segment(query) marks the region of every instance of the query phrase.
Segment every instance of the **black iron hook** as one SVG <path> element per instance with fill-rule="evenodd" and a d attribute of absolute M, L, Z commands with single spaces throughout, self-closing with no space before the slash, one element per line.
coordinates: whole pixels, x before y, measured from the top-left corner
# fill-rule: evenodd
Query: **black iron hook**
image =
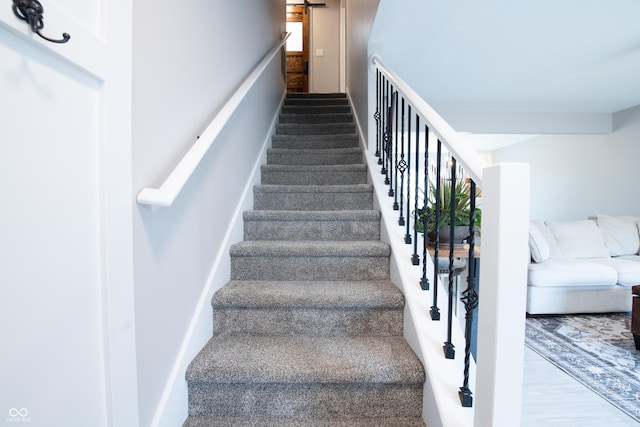
<path fill-rule="evenodd" d="M 62 34 L 63 39 L 55 40 L 47 37 L 41 34 L 40 31 L 44 26 L 43 19 L 43 8 L 40 2 L 36 0 L 13 0 L 13 4 L 12 9 L 15 15 L 21 20 L 26 21 L 29 25 L 32 31 L 42 38 L 50 42 L 57 43 L 65 43 L 69 41 L 70 36 L 67 32 Z"/>

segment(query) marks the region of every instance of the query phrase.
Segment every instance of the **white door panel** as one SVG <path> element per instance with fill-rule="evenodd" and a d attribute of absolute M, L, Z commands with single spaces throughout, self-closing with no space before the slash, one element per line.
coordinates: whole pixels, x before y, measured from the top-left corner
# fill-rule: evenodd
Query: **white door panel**
<path fill-rule="evenodd" d="M 0 5 L 0 345 L 0 420 L 27 422 L 32 426 L 101 426 L 116 425 L 121 413 L 127 412 L 134 426 L 136 411 L 120 409 L 113 389 L 123 388 L 117 373 L 126 363 L 111 361 L 123 332 L 111 328 L 122 321 L 115 301 L 108 301 L 111 294 L 122 290 L 111 286 L 109 280 L 127 278 L 130 261 L 112 254 L 129 252 L 114 246 L 130 239 L 129 206 L 121 202 L 130 199 L 130 186 L 120 178 L 131 173 L 119 168 L 130 166 L 130 157 L 114 160 L 116 152 L 130 152 L 130 141 L 110 143 L 109 135 L 126 135 L 130 130 L 120 128 L 114 112 L 129 109 L 106 103 L 110 99 L 130 102 L 121 92 L 105 90 L 111 74 L 118 74 L 118 66 L 107 62 L 115 50 L 99 38 L 102 2 L 97 0 L 84 2 L 72 11 L 72 0 L 42 1 L 44 12 L 44 35 L 57 40 L 64 31 L 72 36 L 66 44 L 51 43 L 32 34 L 27 24 L 15 17 L 7 0 Z M 133 395 L 126 397 L 136 405 L 135 372 L 128 371 Z M 118 224 L 113 224 L 112 218 L 125 218 Z M 117 80 L 130 78 L 121 73 Z"/>

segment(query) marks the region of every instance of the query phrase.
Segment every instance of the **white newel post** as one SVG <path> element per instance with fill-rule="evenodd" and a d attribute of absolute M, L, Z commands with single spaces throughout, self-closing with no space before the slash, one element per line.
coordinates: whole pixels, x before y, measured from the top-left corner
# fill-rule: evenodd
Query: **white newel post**
<path fill-rule="evenodd" d="M 529 166 L 524 164 L 507 163 L 489 166 L 483 170 L 482 223 L 482 248 L 479 289 L 477 370 L 475 399 L 476 403 L 474 425 L 478 427 L 516 426 L 520 424 L 521 413 L 526 296 L 527 265 L 529 256 L 528 247 L 529 192 Z"/>

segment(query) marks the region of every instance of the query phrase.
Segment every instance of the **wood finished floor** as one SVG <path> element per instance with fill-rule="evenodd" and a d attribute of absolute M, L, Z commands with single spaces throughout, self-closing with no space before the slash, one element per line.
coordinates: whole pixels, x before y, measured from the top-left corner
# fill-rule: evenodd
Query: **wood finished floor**
<path fill-rule="evenodd" d="M 640 425 L 624 413 L 531 350 L 525 346 L 524 378 L 521 426 L 526 427 L 555 426 L 606 427 L 638 426 Z"/>

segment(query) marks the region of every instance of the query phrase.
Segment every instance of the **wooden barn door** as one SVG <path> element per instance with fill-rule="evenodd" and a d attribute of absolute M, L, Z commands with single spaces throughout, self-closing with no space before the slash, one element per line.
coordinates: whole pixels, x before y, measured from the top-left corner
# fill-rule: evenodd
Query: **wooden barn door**
<path fill-rule="evenodd" d="M 287 77 L 287 92 L 308 92 L 309 42 L 309 11 L 302 6 L 296 6 L 288 5 L 286 17 L 287 25 L 287 31 L 292 33 L 287 43 L 286 73 Z"/>

